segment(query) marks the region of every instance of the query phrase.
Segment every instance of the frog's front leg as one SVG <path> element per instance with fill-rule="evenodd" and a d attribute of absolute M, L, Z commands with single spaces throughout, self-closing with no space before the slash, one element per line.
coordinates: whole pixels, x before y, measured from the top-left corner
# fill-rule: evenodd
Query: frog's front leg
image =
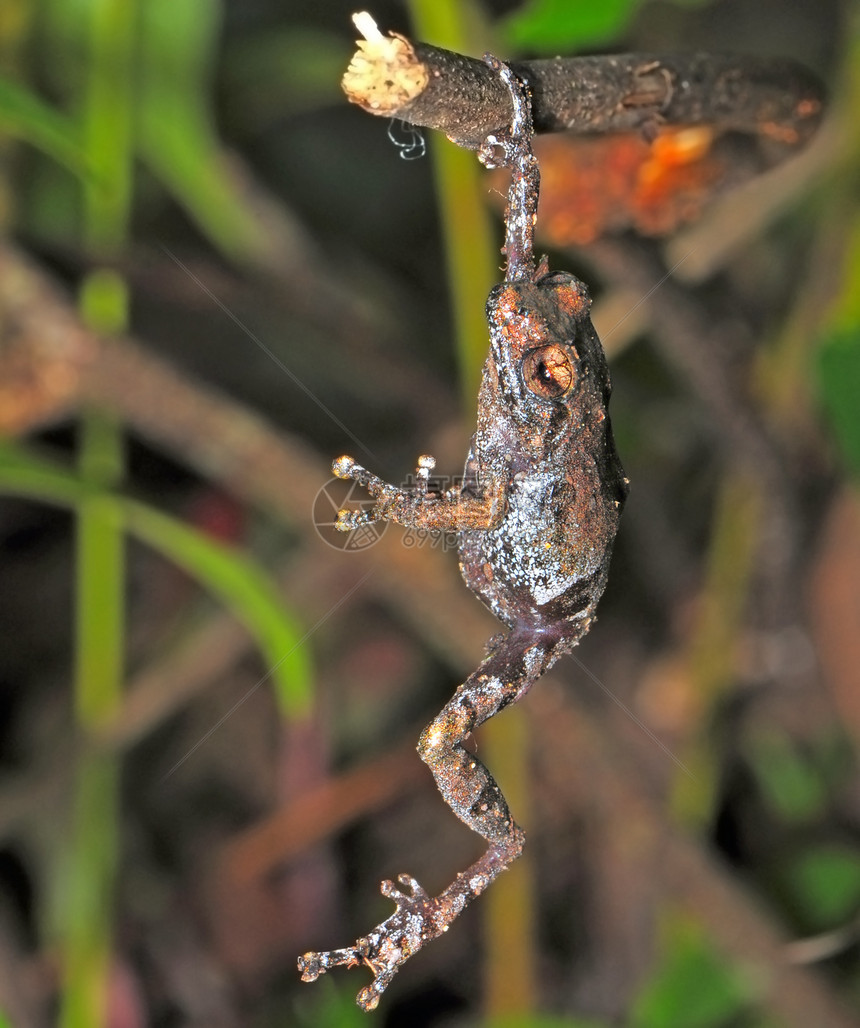
<path fill-rule="evenodd" d="M 357 1001 L 362 1010 L 372 1010 L 400 967 L 429 941 L 445 932 L 462 910 L 522 853 L 524 831 L 514 823 L 504 796 L 487 768 L 463 746 L 472 731 L 500 710 L 517 701 L 563 651 L 563 644 L 524 630 L 515 630 L 503 638 L 421 735 L 418 749 L 446 802 L 460 819 L 490 843 L 484 854 L 436 897 L 430 897 L 411 875 L 398 875 L 399 889 L 390 881 L 382 882 L 382 893 L 396 902 L 395 912 L 351 947 L 318 953 L 305 953 L 297 962 L 304 981 L 312 981 L 333 967 L 366 965 L 375 974 L 372 982 L 358 993 Z"/>
<path fill-rule="evenodd" d="M 410 528 L 418 528 L 433 531 L 459 531 L 467 529 L 488 529 L 494 527 L 501 518 L 504 506 L 504 483 L 499 481 L 480 496 L 464 493 L 460 488 L 454 488 L 441 495 L 427 493 L 427 485 L 431 470 L 435 467 L 435 458 L 426 454 L 418 458 L 418 466 L 415 474 L 416 485 L 410 488 L 389 484 L 347 456 L 338 457 L 332 464 L 333 475 L 342 479 L 351 479 L 366 488 L 376 501 L 371 509 L 366 511 L 339 510 L 335 527 L 342 531 L 350 531 L 373 522 L 384 520 L 394 522 Z"/>

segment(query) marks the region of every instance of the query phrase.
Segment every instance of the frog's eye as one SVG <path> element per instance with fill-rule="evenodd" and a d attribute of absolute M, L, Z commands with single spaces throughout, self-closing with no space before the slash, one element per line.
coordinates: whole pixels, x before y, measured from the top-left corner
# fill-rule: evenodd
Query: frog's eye
<path fill-rule="evenodd" d="M 564 347 L 558 344 L 549 344 L 535 349 L 526 354 L 522 362 L 522 374 L 525 385 L 533 393 L 542 399 L 556 399 L 567 393 L 574 383 L 575 373 L 569 354 Z"/>

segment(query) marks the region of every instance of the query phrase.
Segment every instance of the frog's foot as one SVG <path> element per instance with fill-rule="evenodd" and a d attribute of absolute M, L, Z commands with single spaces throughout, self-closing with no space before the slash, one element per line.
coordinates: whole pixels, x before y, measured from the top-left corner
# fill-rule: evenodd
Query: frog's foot
<path fill-rule="evenodd" d="M 334 476 L 343 479 L 351 479 L 365 488 L 376 501 L 369 510 L 356 511 L 340 510 L 334 527 L 341 531 L 351 531 L 362 526 L 381 520 L 402 521 L 422 505 L 427 493 L 427 484 L 431 470 L 435 467 L 435 457 L 423 455 L 418 458 L 418 465 L 415 475 L 415 487 L 409 488 L 396 486 L 386 482 L 359 464 L 350 456 L 341 456 L 333 462 L 332 469 Z"/>
<path fill-rule="evenodd" d="M 354 946 L 320 953 L 309 952 L 298 958 L 298 967 L 303 981 L 311 982 L 335 966 L 354 967 L 364 963 L 375 974 L 371 984 L 361 989 L 357 996 L 357 1004 L 365 1011 L 375 1010 L 381 996 L 403 963 L 426 943 L 444 932 L 459 910 L 449 911 L 442 898 L 430 897 L 413 877 L 401 873 L 397 879 L 404 892 L 388 879 L 381 884 L 381 894 L 395 901 L 396 911 L 366 936 L 357 940 Z"/>

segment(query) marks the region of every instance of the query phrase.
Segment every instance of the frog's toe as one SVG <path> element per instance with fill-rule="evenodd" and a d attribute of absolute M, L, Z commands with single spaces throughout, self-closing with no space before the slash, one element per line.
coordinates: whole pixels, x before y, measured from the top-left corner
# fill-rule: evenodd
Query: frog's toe
<path fill-rule="evenodd" d="M 332 464 L 332 472 L 337 478 L 346 479 L 353 477 L 355 469 L 359 467 L 353 458 L 347 455 L 343 455 L 335 459 Z"/>

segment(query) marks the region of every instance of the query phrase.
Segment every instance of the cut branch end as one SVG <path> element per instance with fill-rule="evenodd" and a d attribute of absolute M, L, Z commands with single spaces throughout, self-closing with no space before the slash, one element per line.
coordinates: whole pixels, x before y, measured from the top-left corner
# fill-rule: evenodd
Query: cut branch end
<path fill-rule="evenodd" d="M 394 33 L 384 37 L 369 12 L 358 12 L 352 16 L 354 25 L 365 38 L 357 41 L 357 48 L 343 77 L 341 85 L 349 100 L 367 110 L 379 114 L 394 113 L 409 103 L 426 88 L 428 80 L 427 69 L 408 40 Z"/>

